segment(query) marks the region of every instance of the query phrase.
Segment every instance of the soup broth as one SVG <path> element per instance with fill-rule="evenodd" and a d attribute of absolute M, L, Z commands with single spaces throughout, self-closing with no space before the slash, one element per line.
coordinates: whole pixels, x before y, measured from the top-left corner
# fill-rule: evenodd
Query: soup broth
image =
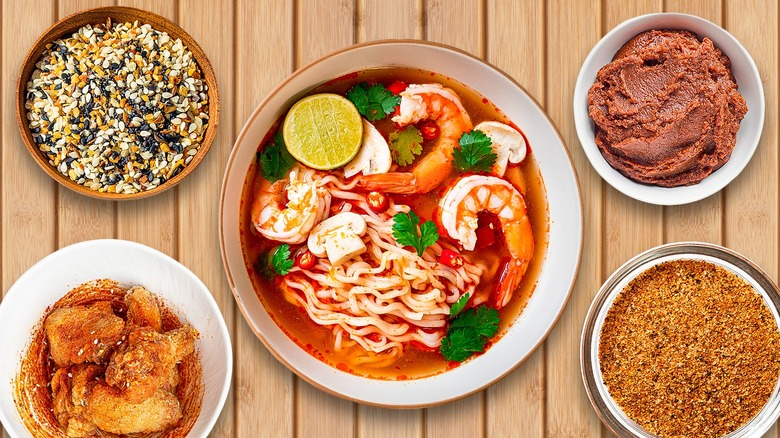
<path fill-rule="evenodd" d="M 253 162 L 246 177 L 241 203 L 240 224 L 242 246 L 246 267 L 258 297 L 274 321 L 299 346 L 318 359 L 340 370 L 371 378 L 397 380 L 414 379 L 445 372 L 461 362 L 447 361 L 437 349 L 422 348 L 413 341 L 400 355 L 391 360 L 363 360 L 366 355 L 373 357 L 381 354 L 368 353 L 358 344 L 337 351 L 334 347 L 334 331 L 332 327 L 315 324 L 302 307 L 288 302 L 279 288 L 280 276 L 268 282 L 254 267 L 259 256 L 279 243 L 265 238 L 255 231 L 251 215 L 252 205 L 263 181 L 257 162 Z M 486 349 L 499 339 L 522 312 L 534 291 L 546 252 L 549 227 L 548 210 L 544 184 L 532 151 L 533 145 L 528 143 L 527 157 L 518 165 L 510 165 L 504 178 L 523 194 L 533 233 L 534 245 L 533 256 L 518 288 L 508 304 L 499 309 L 500 325 L 498 332 L 487 343 Z M 498 121 L 511 126 L 522 133 L 522 120 L 510 120 L 489 101 L 461 83 L 436 73 L 411 69 L 394 68 L 363 71 L 330 81 L 304 94 L 335 93 L 343 96 L 350 88 L 361 82 L 387 85 L 399 80 L 407 84 L 438 83 L 454 91 L 459 97 L 474 126 L 483 121 Z M 461 253 L 471 262 L 484 266 L 484 271 L 473 295 L 485 297 L 493 293 L 498 278 L 502 260 L 510 257 L 502 233 L 498 232 L 492 245 Z M 424 220 L 431 220 L 443 192 L 457 173 L 453 172 L 441 186 L 427 193 L 416 195 L 389 195 L 396 204 L 406 204 Z M 388 117 L 373 124 L 386 137 L 396 127 Z M 258 148 L 259 153 L 282 126 L 283 117 L 272 127 Z M 419 159 L 428 153 L 432 142 L 425 140 Z M 480 223 L 491 220 L 490 215 L 480 215 Z M 403 171 L 409 168 L 399 166 L 395 171 Z M 291 245 L 292 250 L 301 245 Z"/>

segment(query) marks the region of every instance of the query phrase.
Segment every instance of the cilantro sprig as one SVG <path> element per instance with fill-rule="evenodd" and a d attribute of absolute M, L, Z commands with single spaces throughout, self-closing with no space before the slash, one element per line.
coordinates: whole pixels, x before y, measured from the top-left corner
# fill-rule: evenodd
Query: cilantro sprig
<path fill-rule="evenodd" d="M 465 308 L 470 298 L 470 294 L 464 294 L 451 306 L 450 311 L 450 318 L 454 318 L 458 316 Z"/>
<path fill-rule="evenodd" d="M 388 115 L 392 113 L 401 100 L 400 96 L 395 95 L 380 84 L 375 84 L 370 86 L 365 82 L 361 82 L 347 91 L 346 96 L 356 107 L 359 113 L 371 122 L 383 119 Z"/>
<path fill-rule="evenodd" d="M 437 226 L 431 221 L 426 221 L 420 225 L 418 231 L 418 226 L 420 219 L 415 212 L 410 210 L 409 213 L 398 213 L 393 216 L 393 226 L 392 224 L 393 235 L 397 243 L 401 245 L 414 247 L 418 255 L 421 257 L 426 248 L 436 243 L 439 237 Z"/>
<path fill-rule="evenodd" d="M 282 244 L 271 250 L 260 254 L 255 264 L 255 270 L 261 274 L 265 279 L 270 281 L 275 275 L 286 275 L 293 268 L 294 263 L 291 257 L 291 252 L 288 244 Z"/>
<path fill-rule="evenodd" d="M 393 161 L 402 166 L 409 165 L 414 161 L 415 157 L 421 154 L 423 138 L 419 129 L 412 125 L 410 125 L 399 131 L 394 131 L 389 134 L 389 146 Z"/>
<path fill-rule="evenodd" d="M 284 178 L 295 163 L 295 159 L 289 153 L 283 139 L 281 132 L 278 132 L 274 137 L 273 142 L 267 145 L 262 152 L 258 152 L 257 156 L 260 166 L 260 171 L 263 177 L 270 182 L 274 182 Z"/>
<path fill-rule="evenodd" d="M 446 360 L 461 362 L 467 359 L 476 353 L 482 352 L 488 340 L 497 333 L 500 321 L 497 310 L 486 306 L 467 309 L 452 319 L 448 328 L 447 334 L 442 340 L 440 351 Z"/>
<path fill-rule="evenodd" d="M 491 168 L 496 162 L 497 156 L 491 147 L 492 143 L 489 137 L 481 131 L 477 130 L 473 130 L 462 135 L 459 140 L 459 147 L 453 149 L 453 163 L 455 168 L 461 172 L 489 172 Z"/>

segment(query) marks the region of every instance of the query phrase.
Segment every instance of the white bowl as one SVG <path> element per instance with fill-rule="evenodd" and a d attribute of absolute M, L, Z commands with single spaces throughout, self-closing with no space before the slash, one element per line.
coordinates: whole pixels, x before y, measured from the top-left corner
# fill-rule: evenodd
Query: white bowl
<path fill-rule="evenodd" d="M 44 258 L 24 273 L 9 290 L 0 304 L 0 348 L 5 358 L 0 362 L 0 421 L 12 437 L 33 437 L 22 422 L 14 403 L 13 380 L 18 372 L 22 356 L 26 353 L 34 329 L 48 308 L 74 287 L 94 279 L 112 279 L 123 285 L 142 285 L 160 297 L 181 320 L 195 327 L 202 335 L 195 345 L 202 361 L 205 392 L 200 414 L 188 436 L 205 437 L 214 425 L 226 400 L 232 376 L 232 350 L 228 331 L 220 311 L 207 287 L 188 269 L 167 255 L 143 245 L 128 241 L 107 239 L 82 242 L 61 249 Z"/>
<path fill-rule="evenodd" d="M 660 205 L 678 205 L 698 201 L 719 191 L 735 178 L 749 162 L 760 140 L 765 114 L 765 100 L 761 79 L 755 63 L 744 47 L 730 34 L 722 28 L 700 17 L 676 13 L 658 13 L 636 17 L 625 21 L 613 29 L 599 41 L 586 58 L 579 73 L 575 87 L 573 105 L 576 130 L 584 151 L 592 165 L 602 178 L 613 187 L 627 196 L 648 203 Z M 626 177 L 610 166 L 604 158 L 595 142 L 594 121 L 588 117 L 587 92 L 596 79 L 597 72 L 605 65 L 612 61 L 613 56 L 623 44 L 639 33 L 654 29 L 684 29 L 710 39 L 731 60 L 733 73 L 740 91 L 746 102 L 748 111 L 741 123 L 731 157 L 727 163 L 695 185 L 667 188 L 641 184 Z"/>
<path fill-rule="evenodd" d="M 251 328 L 277 358 L 305 380 L 328 392 L 354 401 L 389 407 L 412 407 L 433 405 L 462 397 L 481 389 L 503 377 L 525 359 L 540 345 L 559 317 L 569 296 L 578 268 L 582 243 L 582 211 L 576 176 L 564 143 L 552 123 L 531 97 L 511 78 L 467 53 L 441 45 L 408 41 L 381 41 L 351 47 L 327 56 L 303 68 L 284 81 L 265 98 L 243 127 L 231 154 L 222 187 L 220 209 L 220 234 L 222 254 L 229 282 L 239 307 Z M 317 85 L 352 72 L 383 66 L 403 66 L 437 72 L 469 86 L 490 100 L 525 132 L 545 181 L 549 207 L 550 222 L 549 243 L 536 289 L 526 308 L 504 336 L 483 354 L 447 372 L 430 377 L 405 381 L 374 380 L 340 371 L 315 358 L 295 344 L 272 320 L 254 291 L 242 254 L 239 225 L 239 208 L 244 181 L 258 146 L 272 125 L 298 98 Z"/>

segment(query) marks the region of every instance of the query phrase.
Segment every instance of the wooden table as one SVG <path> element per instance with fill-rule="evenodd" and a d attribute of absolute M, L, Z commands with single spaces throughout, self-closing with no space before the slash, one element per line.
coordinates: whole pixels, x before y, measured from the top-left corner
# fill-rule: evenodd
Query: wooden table
<path fill-rule="evenodd" d="M 212 291 L 231 330 L 235 359 L 233 390 L 212 435 L 216 437 L 453 437 L 457 436 L 590 437 L 609 436 L 591 407 L 581 384 L 578 351 L 582 321 L 593 296 L 606 276 L 635 253 L 664 242 L 698 240 L 722 244 L 751 258 L 777 280 L 778 270 L 778 194 L 778 6 L 776 1 L 744 0 L 707 1 L 703 0 L 565 0 L 545 2 L 540 0 L 119 0 L 118 4 L 148 9 L 178 22 L 205 49 L 217 73 L 222 104 L 222 118 L 215 144 L 200 167 L 178 187 L 146 200 L 120 203 L 95 201 L 60 187 L 36 166 L 23 144 L 14 121 L 14 88 L 21 61 L 34 40 L 57 19 L 89 7 L 117 4 L 112 0 L 2 0 L 0 167 L 2 252 L 0 274 L 3 292 L 33 263 L 62 246 L 93 238 L 119 238 L 141 242 L 175 257 L 196 273 Z M 273 358 L 250 330 L 235 305 L 223 273 L 218 240 L 218 197 L 225 165 L 235 138 L 247 117 L 270 89 L 299 67 L 331 51 L 359 42 L 385 38 L 418 38 L 450 44 L 478 55 L 513 76 L 544 106 L 567 142 L 580 180 L 585 216 L 585 241 L 579 277 L 566 310 L 544 345 L 517 370 L 487 390 L 445 406 L 413 410 L 389 410 L 359 405 L 330 396 L 299 379 Z M 658 207 L 631 200 L 604 183 L 590 166 L 576 138 L 572 114 L 572 91 L 582 61 L 601 36 L 620 22 L 636 15 L 662 11 L 681 11 L 699 15 L 725 27 L 745 45 L 758 64 L 768 103 L 762 142 L 747 169 L 723 191 L 697 203 L 679 207 Z"/>

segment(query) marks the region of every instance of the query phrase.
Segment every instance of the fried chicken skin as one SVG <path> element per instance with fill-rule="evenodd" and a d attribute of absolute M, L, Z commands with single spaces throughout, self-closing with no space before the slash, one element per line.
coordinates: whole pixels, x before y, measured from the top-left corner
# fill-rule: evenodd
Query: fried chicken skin
<path fill-rule="evenodd" d="M 98 434 L 97 426 L 91 421 L 86 412 L 86 399 L 91 390 L 97 383 L 96 379 L 103 374 L 105 368 L 99 365 L 81 364 L 58 369 L 53 377 L 51 384 L 53 399 L 53 410 L 58 421 L 66 430 L 67 437 L 86 437 Z"/>
<path fill-rule="evenodd" d="M 44 326 L 45 332 L 48 339 L 51 356 L 59 367 L 89 362 L 96 363 L 104 363 L 109 357 L 113 348 L 123 335 L 125 324 L 124 320 L 114 314 L 110 303 L 102 301 L 88 306 L 78 306 L 56 309 L 47 317 Z"/>
<path fill-rule="evenodd" d="M 146 399 L 139 403 L 132 403 L 128 401 L 120 390 L 101 382 L 96 384 L 88 396 L 86 402 L 86 409 L 94 424 L 102 430 L 110 433 L 119 434 L 147 433 L 164 430 L 178 423 L 182 417 L 181 407 L 177 398 L 171 392 L 161 389 L 157 389 Z"/>
<path fill-rule="evenodd" d="M 172 374 L 177 373 L 176 366 L 179 362 L 194 351 L 194 341 L 199 335 L 197 331 L 190 326 L 187 326 L 161 334 L 148 327 L 134 328 L 128 334 L 126 340 L 114 353 L 106 370 L 105 379 L 108 384 L 120 389 L 127 400 L 132 403 L 139 403 L 152 396 L 158 389 L 176 384 L 172 379 Z"/>
<path fill-rule="evenodd" d="M 157 332 L 162 333 L 162 318 L 160 308 L 154 295 L 142 286 L 137 286 L 130 289 L 125 296 L 125 302 L 127 306 L 127 323 L 128 327 L 147 327 L 151 328 Z"/>

